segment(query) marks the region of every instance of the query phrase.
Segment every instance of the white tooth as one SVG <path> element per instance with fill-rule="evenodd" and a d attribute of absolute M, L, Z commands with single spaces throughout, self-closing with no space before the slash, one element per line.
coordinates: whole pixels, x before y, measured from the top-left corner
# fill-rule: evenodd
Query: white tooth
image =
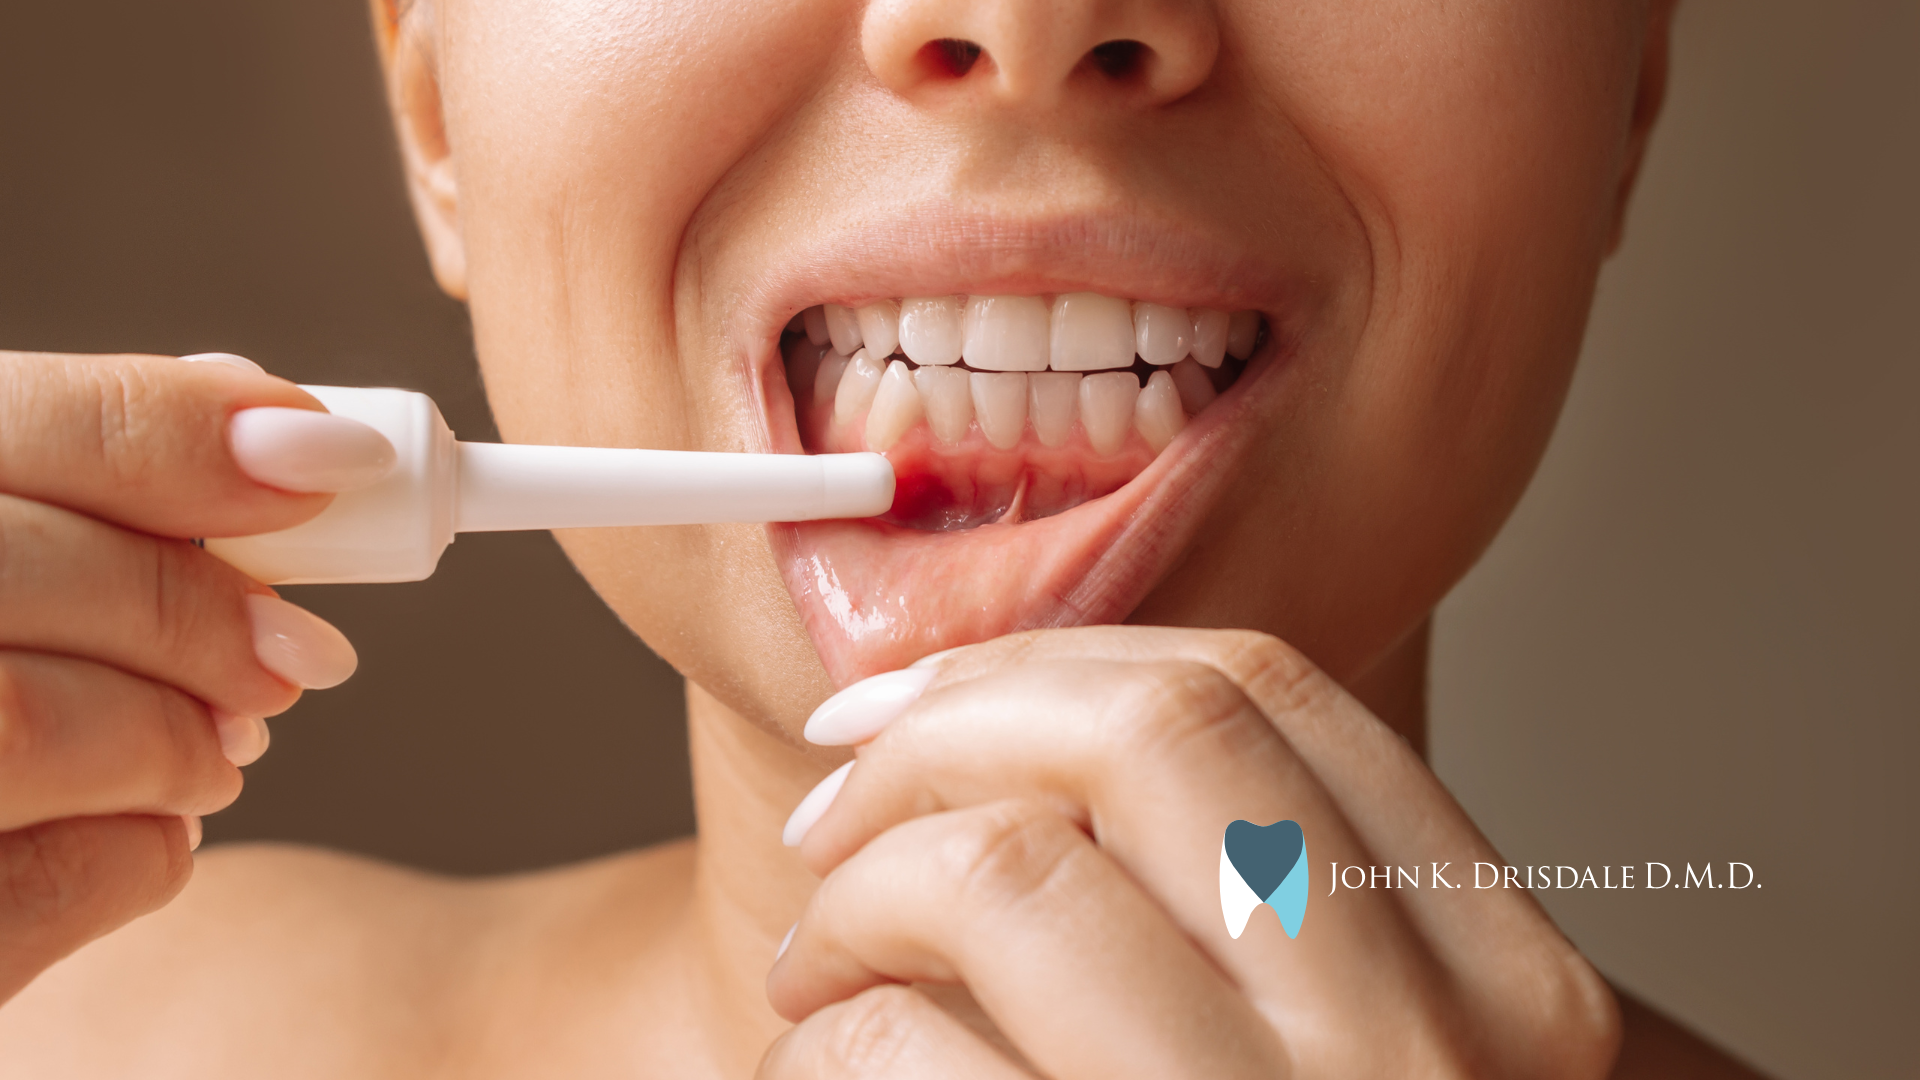
<path fill-rule="evenodd" d="M 881 300 L 858 308 L 855 313 L 863 345 L 876 357 L 884 357 L 892 355 L 898 346 L 899 305 L 894 300 Z"/>
<path fill-rule="evenodd" d="M 1059 294 L 1053 302 L 1051 312 L 1051 343 L 1050 368 L 1057 371 L 1088 371 L 1131 367 L 1135 351 L 1135 331 L 1129 302 L 1092 293 Z"/>
<path fill-rule="evenodd" d="M 1230 320 L 1230 315 L 1213 309 L 1192 309 L 1192 318 L 1194 326 L 1194 339 L 1191 349 L 1191 356 L 1205 367 L 1216 368 L 1221 365 L 1226 349 Z"/>
<path fill-rule="evenodd" d="M 1028 411 L 1036 434 L 1042 445 L 1057 449 L 1068 441 L 1077 412 L 1082 375 L 1075 373 L 1042 372 L 1028 375 L 1029 401 Z"/>
<path fill-rule="evenodd" d="M 817 397 L 807 398 L 814 390 L 823 356 L 823 350 L 810 344 L 801 336 L 789 336 L 782 339 L 781 347 L 788 384 L 796 406 L 803 406 L 810 400 L 825 400 Z"/>
<path fill-rule="evenodd" d="M 823 308 L 819 304 L 804 310 L 801 314 L 805 331 L 810 342 L 817 346 L 829 344 L 830 336 Z"/>
<path fill-rule="evenodd" d="M 973 419 L 973 404 L 968 385 L 968 372 L 960 367 L 922 367 L 912 373 L 930 426 L 936 439 L 946 444 L 957 444 L 966 437 Z"/>
<path fill-rule="evenodd" d="M 1157 371 L 1151 375 L 1145 387 L 1138 392 L 1133 419 L 1135 427 L 1157 455 L 1166 447 L 1186 424 L 1187 418 L 1171 375 L 1165 371 Z"/>
<path fill-rule="evenodd" d="M 816 405 L 834 401 L 836 407 L 836 419 L 838 419 L 837 394 L 844 373 L 848 366 L 849 358 L 828 350 L 820 362 L 814 379 L 812 402 Z"/>
<path fill-rule="evenodd" d="M 970 377 L 970 388 L 974 411 L 986 440 L 996 449 L 1009 450 L 1018 444 L 1023 435 L 1028 412 L 1029 375 L 1022 373 L 973 373 Z"/>
<path fill-rule="evenodd" d="M 1231 314 L 1226 340 L 1225 352 L 1239 359 L 1246 359 L 1251 357 L 1255 347 L 1260 324 L 1260 314 L 1255 311 L 1241 311 Z"/>
<path fill-rule="evenodd" d="M 979 370 L 998 371 L 1040 371 L 1048 368 L 1049 322 L 1047 307 L 1037 296 L 971 296 L 967 301 L 963 357 L 969 366 Z"/>
<path fill-rule="evenodd" d="M 858 322 L 852 309 L 828 303 L 824 308 L 828 332 L 835 351 L 845 355 L 852 355 L 863 343 Z"/>
<path fill-rule="evenodd" d="M 1218 395 L 1208 375 L 1194 360 L 1188 359 L 1173 365 L 1169 370 L 1181 404 L 1187 415 L 1196 415 L 1210 404 Z"/>
<path fill-rule="evenodd" d="M 855 353 L 842 369 L 835 395 L 834 420 L 836 424 L 848 423 L 859 417 L 873 402 L 884 373 L 883 367 L 864 349 Z"/>
<path fill-rule="evenodd" d="M 964 341 L 962 302 L 958 296 L 931 297 L 902 300 L 898 324 L 898 336 L 902 351 L 916 364 L 941 366 L 955 364 L 961 357 Z"/>
<path fill-rule="evenodd" d="M 915 385 L 912 373 L 904 361 L 895 361 L 887 366 L 867 417 L 865 436 L 868 449 L 879 452 L 887 451 L 909 430 L 923 419 L 924 411 L 921 396 Z"/>
<path fill-rule="evenodd" d="M 1133 318 L 1136 352 L 1149 364 L 1159 366 L 1172 364 L 1188 354 L 1193 335 L 1193 323 L 1185 310 L 1141 302 L 1133 306 Z"/>
<path fill-rule="evenodd" d="M 1139 383 L 1132 371 L 1099 373 L 1085 376 L 1080 386 L 1080 417 L 1081 423 L 1095 452 L 1104 455 L 1115 453 L 1122 447 L 1133 424 L 1136 398 L 1139 394 Z"/>

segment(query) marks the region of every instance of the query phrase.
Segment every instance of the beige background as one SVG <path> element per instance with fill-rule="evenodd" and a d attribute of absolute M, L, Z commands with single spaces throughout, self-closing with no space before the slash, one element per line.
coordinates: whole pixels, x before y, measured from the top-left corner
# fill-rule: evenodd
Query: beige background
<path fill-rule="evenodd" d="M 1743 892 L 1543 894 L 1561 924 L 1611 974 L 1781 1076 L 1910 1076 L 1916 965 L 1915 784 L 1920 525 L 1920 261 L 1920 6 L 1909 0 L 1693 0 L 1679 19 L 1674 88 L 1622 254 L 1605 275 L 1582 372 L 1539 481 L 1486 561 L 1442 608 L 1434 675 L 1436 768 L 1515 863 L 1750 862 L 1761 887 Z M 0 24 L 0 346 L 56 350 L 241 351 L 300 381 L 407 384 L 433 393 L 463 437 L 491 438 L 460 309 L 433 292 L 400 193 L 359 4 L 112 0 L 95 4 L 5 4 Z M 601 607 L 544 536 L 464 537 L 431 583 L 296 591 L 362 649 L 362 673 L 283 718 L 239 805 L 207 823 L 211 839 L 290 837 L 453 872 L 540 866 L 685 832 L 691 827 L 676 678 Z"/>

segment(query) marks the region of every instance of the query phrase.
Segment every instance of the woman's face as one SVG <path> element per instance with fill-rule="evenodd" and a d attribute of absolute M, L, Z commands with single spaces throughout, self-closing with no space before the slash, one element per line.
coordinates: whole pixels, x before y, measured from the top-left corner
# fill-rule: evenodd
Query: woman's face
<path fill-rule="evenodd" d="M 836 684 L 1017 629 L 1100 621 L 1259 628 L 1290 640 L 1340 678 L 1359 676 L 1421 621 L 1497 530 L 1538 460 L 1567 386 L 1593 289 L 1638 152 L 1644 4 L 1590 0 L 1095 2 L 844 0 L 443 0 L 408 14 L 437 80 L 446 140 L 433 136 L 432 101 L 405 110 L 411 150 L 439 180 L 418 186 L 441 279 L 470 298 L 482 366 L 503 434 L 516 441 L 784 453 L 886 446 L 902 491 L 890 522 L 585 531 L 561 537 L 577 565 L 633 629 L 688 675 L 743 714 L 791 728 Z M 786 327 L 805 308 L 877 304 L 867 337 L 885 339 L 885 302 L 917 298 L 915 333 L 895 369 L 842 363 Z M 1133 316 L 1149 323 L 1138 373 L 978 375 L 992 368 L 1104 364 Z M 1236 354 L 1218 366 L 1150 369 L 1145 352 L 1219 334 L 1238 312 Z"/>

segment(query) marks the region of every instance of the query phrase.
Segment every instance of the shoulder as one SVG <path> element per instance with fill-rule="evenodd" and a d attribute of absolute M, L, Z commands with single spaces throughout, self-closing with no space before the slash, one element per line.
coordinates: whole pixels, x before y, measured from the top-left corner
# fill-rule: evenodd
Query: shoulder
<path fill-rule="evenodd" d="M 448 1040 L 468 1018 L 486 1011 L 473 992 L 480 972 L 518 965 L 529 943 L 525 923 L 547 921 L 542 909 L 594 902 L 610 880 L 632 878 L 636 864 L 673 876 L 675 849 L 657 850 L 540 874 L 472 881 L 441 877 L 354 856 L 295 846 L 250 844 L 219 847 L 197 858 L 194 878 L 173 904 L 87 946 L 52 968 L 0 1010 L 0 1055 L 12 1077 L 277 1075 L 370 1077 L 421 1075 L 442 1059 Z"/>

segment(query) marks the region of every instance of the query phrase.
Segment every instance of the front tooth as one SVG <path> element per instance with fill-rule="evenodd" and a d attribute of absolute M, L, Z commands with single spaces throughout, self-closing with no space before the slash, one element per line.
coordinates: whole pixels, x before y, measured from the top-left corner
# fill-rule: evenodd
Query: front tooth
<path fill-rule="evenodd" d="M 855 353 L 844 366 L 835 393 L 834 420 L 836 424 L 850 423 L 873 404 L 885 370 L 865 349 Z"/>
<path fill-rule="evenodd" d="M 1082 292 L 1058 295 L 1053 302 L 1051 313 L 1051 353 L 1048 366 L 1055 371 L 1091 371 L 1130 367 L 1135 353 L 1135 330 L 1129 302 L 1093 293 Z"/>
<path fill-rule="evenodd" d="M 974 407 L 968 384 L 968 372 L 958 367 L 923 367 L 912 373 L 931 429 L 936 439 L 943 443 L 956 444 L 965 439 L 973 419 Z"/>
<path fill-rule="evenodd" d="M 1188 355 L 1193 336 L 1193 324 L 1187 312 L 1183 309 L 1141 302 L 1134 305 L 1133 316 L 1136 349 L 1140 357 L 1149 364 L 1158 366 L 1169 365 Z"/>
<path fill-rule="evenodd" d="M 1121 448 L 1133 424 L 1136 399 L 1139 395 L 1139 383 L 1132 371 L 1099 373 L 1085 376 L 1080 385 L 1080 421 L 1094 450 L 1101 455 L 1113 454 Z"/>
<path fill-rule="evenodd" d="M 1210 404 L 1219 395 L 1208 375 L 1193 359 L 1181 361 L 1169 369 L 1173 383 L 1177 390 L 1180 401 L 1187 415 L 1196 415 Z"/>
<path fill-rule="evenodd" d="M 1022 373 L 975 373 L 970 376 L 970 388 L 974 413 L 989 444 L 1000 450 L 1011 450 L 1022 437 L 1028 413 L 1029 375 Z M 1066 423 L 1071 424 L 1070 412 Z M 1031 377 L 1045 377 L 1043 373 Z"/>
<path fill-rule="evenodd" d="M 840 305 L 826 304 L 824 310 L 828 332 L 835 351 L 845 355 L 850 355 L 863 345 L 859 324 L 853 310 Z"/>
<path fill-rule="evenodd" d="M 1046 305 L 1038 298 L 1030 296 L 971 296 L 966 309 L 963 357 L 971 368 L 992 371 L 1041 371 L 1048 367 L 1048 313 Z"/>
<path fill-rule="evenodd" d="M 904 361 L 895 361 L 888 365 L 881 379 L 867 418 L 865 438 L 869 450 L 883 452 L 891 448 L 902 436 L 922 419 L 924 412 L 921 396 L 915 385 L 912 373 Z"/>
<path fill-rule="evenodd" d="M 1191 356 L 1206 368 L 1217 368 L 1222 364 L 1226 348 L 1230 322 L 1230 317 L 1227 313 L 1209 309 L 1193 309 L 1194 339 L 1191 349 Z"/>
<path fill-rule="evenodd" d="M 1187 417 L 1171 375 L 1165 371 L 1157 371 L 1150 376 L 1145 388 L 1138 392 L 1133 419 L 1134 425 L 1156 454 L 1163 450 L 1187 423 Z"/>
<path fill-rule="evenodd" d="M 898 329 L 899 305 L 891 299 L 874 302 L 858 308 L 855 313 L 862 344 L 876 357 L 886 357 L 893 354 L 899 343 Z"/>
<path fill-rule="evenodd" d="M 1057 448 L 1067 443 L 1076 416 L 1082 375 L 1075 373 L 1043 372 L 1028 375 L 1029 404 L 1028 410 L 1036 435 L 1042 444 L 1050 448 Z"/>
<path fill-rule="evenodd" d="M 964 340 L 962 306 L 960 298 L 951 296 L 929 298 L 909 298 L 901 303 L 897 332 L 901 349 L 915 364 L 942 366 L 957 363 L 963 353 Z"/>
<path fill-rule="evenodd" d="M 1226 352 L 1238 359 L 1249 359 L 1254 350 L 1260 325 L 1260 314 L 1255 311 L 1241 311 L 1231 314 L 1226 341 Z"/>
<path fill-rule="evenodd" d="M 823 404 L 831 401 L 835 403 L 837 421 L 838 417 L 837 394 L 843 375 L 849 365 L 849 358 L 833 352 L 828 351 L 819 364 L 813 385 L 812 404 Z"/>
<path fill-rule="evenodd" d="M 818 305 L 805 309 L 802 313 L 803 325 L 809 341 L 814 345 L 819 346 L 829 344 L 830 336 L 823 308 Z"/>

